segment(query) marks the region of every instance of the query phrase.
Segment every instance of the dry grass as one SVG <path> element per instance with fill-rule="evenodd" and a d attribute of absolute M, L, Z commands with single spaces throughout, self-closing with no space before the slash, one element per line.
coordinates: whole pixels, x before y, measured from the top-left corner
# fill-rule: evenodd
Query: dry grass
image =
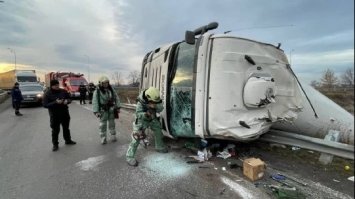
<path fill-rule="evenodd" d="M 342 107 L 353 115 L 354 115 L 354 90 L 352 89 L 337 88 L 331 91 L 319 88 L 318 90 L 323 94 L 336 103 L 340 106 Z"/>
<path fill-rule="evenodd" d="M 120 98 L 121 103 L 130 103 L 135 104 L 139 93 L 139 88 L 137 87 L 119 87 L 115 90 L 117 90 L 119 98 Z"/>

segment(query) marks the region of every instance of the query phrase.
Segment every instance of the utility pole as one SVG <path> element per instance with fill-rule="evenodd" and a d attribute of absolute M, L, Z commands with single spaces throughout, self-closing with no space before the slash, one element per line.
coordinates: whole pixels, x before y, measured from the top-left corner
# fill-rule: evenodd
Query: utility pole
<path fill-rule="evenodd" d="M 16 61 L 16 53 L 14 49 L 10 48 L 8 48 L 10 52 L 14 54 L 15 62 L 15 70 L 17 70 Z"/>
<path fill-rule="evenodd" d="M 89 56 L 85 54 L 86 55 L 83 55 L 87 57 L 88 69 L 88 80 L 90 84 L 90 63 L 89 65 L 90 61 Z"/>

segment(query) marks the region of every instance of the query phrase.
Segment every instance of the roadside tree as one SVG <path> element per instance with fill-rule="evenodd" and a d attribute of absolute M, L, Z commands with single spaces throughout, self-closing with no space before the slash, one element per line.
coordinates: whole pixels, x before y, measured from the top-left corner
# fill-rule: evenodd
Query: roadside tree
<path fill-rule="evenodd" d="M 348 87 L 354 87 L 354 70 L 353 68 L 349 68 L 342 74 L 341 79 L 342 84 Z"/>
<path fill-rule="evenodd" d="M 128 76 L 128 79 L 131 81 L 129 82 L 133 87 L 137 87 L 139 86 L 140 78 L 140 72 L 136 70 L 135 71 L 131 71 Z"/>
<path fill-rule="evenodd" d="M 328 90 L 329 91 L 330 91 L 337 85 L 338 81 L 338 79 L 335 74 L 332 70 L 328 68 L 323 74 L 321 80 L 321 87 Z"/>
<path fill-rule="evenodd" d="M 116 71 L 117 72 L 114 72 L 111 76 L 112 79 L 115 86 L 119 86 L 123 84 L 123 81 L 121 73 Z"/>

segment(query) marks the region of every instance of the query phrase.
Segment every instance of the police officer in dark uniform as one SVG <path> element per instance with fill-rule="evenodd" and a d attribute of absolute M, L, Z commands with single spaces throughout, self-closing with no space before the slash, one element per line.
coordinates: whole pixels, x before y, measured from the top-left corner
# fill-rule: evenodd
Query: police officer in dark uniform
<path fill-rule="evenodd" d="M 44 108 L 48 108 L 50 119 L 50 126 L 52 129 L 52 135 L 53 151 L 57 151 L 59 142 L 58 141 L 58 137 L 60 129 L 60 125 L 62 125 L 63 132 L 63 136 L 66 145 L 72 145 L 77 144 L 71 138 L 69 127 L 70 117 L 68 108 L 68 104 L 71 103 L 70 96 L 66 90 L 59 88 L 59 84 L 58 80 L 51 80 L 50 87 L 46 92 L 44 96 L 43 102 Z"/>
<path fill-rule="evenodd" d="M 14 85 L 14 86 L 11 91 L 12 101 L 13 108 L 15 109 L 15 115 L 18 116 L 22 116 L 22 115 L 19 111 L 21 103 L 21 102 L 23 99 L 23 97 L 20 89 L 19 88 L 19 83 L 16 82 Z"/>
<path fill-rule="evenodd" d="M 85 103 L 87 89 L 85 85 L 82 83 L 81 84 L 79 87 L 80 97 L 80 104 L 86 104 L 86 101 Z"/>
<path fill-rule="evenodd" d="M 92 100 L 93 94 L 96 89 L 96 87 L 92 82 L 88 84 L 90 85 L 88 87 L 89 99 L 89 104 L 92 104 Z"/>

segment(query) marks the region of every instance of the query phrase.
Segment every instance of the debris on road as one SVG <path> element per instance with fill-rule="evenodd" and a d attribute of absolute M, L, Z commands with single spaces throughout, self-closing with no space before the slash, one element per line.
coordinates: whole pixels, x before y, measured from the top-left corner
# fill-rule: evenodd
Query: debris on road
<path fill-rule="evenodd" d="M 303 186 L 307 186 L 307 183 L 305 183 L 299 180 L 287 175 L 278 173 L 279 176 L 283 176 L 288 179 L 292 181 L 302 185 Z"/>
<path fill-rule="evenodd" d="M 275 174 L 270 176 L 275 180 L 280 181 L 281 180 L 285 180 L 286 178 L 286 177 L 280 174 Z"/>
<path fill-rule="evenodd" d="M 291 149 L 293 150 L 291 151 L 295 151 L 300 150 L 300 147 L 293 146 Z"/>
<path fill-rule="evenodd" d="M 270 187 L 277 198 L 281 199 L 281 198 L 298 199 L 304 199 L 306 198 L 304 194 L 303 194 L 294 187 L 291 188 L 279 186 L 270 186 Z"/>
<path fill-rule="evenodd" d="M 275 181 L 283 185 L 288 187 L 292 188 L 295 187 L 283 181 L 287 178 L 282 177 L 282 178 L 277 174 L 275 175 L 271 175 L 270 177 Z"/>
<path fill-rule="evenodd" d="M 221 151 L 223 152 L 216 152 L 218 153 L 217 157 L 225 159 L 227 159 L 231 157 L 231 154 L 230 153 L 226 151 Z"/>
<path fill-rule="evenodd" d="M 208 144 L 208 141 L 204 139 L 201 139 L 200 146 L 201 144 L 201 148 L 206 148 Z"/>
<path fill-rule="evenodd" d="M 205 157 L 205 152 L 199 151 L 197 153 L 198 158 L 204 161 L 205 160 L 207 159 L 207 154 Z"/>
<path fill-rule="evenodd" d="M 347 171 L 351 169 L 350 168 L 347 164 L 345 167 L 344 165 L 344 169 Z"/>
<path fill-rule="evenodd" d="M 248 158 L 243 161 L 243 174 L 247 177 L 252 181 L 255 181 L 260 179 L 264 176 L 264 172 L 266 168 L 266 166 L 264 162 L 258 158 Z"/>
<path fill-rule="evenodd" d="M 291 168 L 276 170 L 271 167 L 267 171 L 266 164 L 263 159 L 273 162 L 274 160 L 269 158 L 254 148 L 247 147 L 242 143 L 231 143 L 227 141 L 223 141 L 210 139 L 201 139 L 186 143 L 185 144 L 185 148 L 187 148 L 193 156 L 189 156 L 192 160 L 187 161 L 188 164 L 195 164 L 196 168 L 202 169 L 206 169 L 206 172 L 214 170 L 219 173 L 232 172 L 232 173 L 241 174 L 245 176 L 243 179 L 250 182 L 256 182 L 254 185 L 259 188 L 262 193 L 267 194 L 273 198 L 305 198 L 305 195 L 310 195 L 314 194 L 312 190 L 314 188 L 312 184 L 305 183 L 304 179 L 297 176 L 292 176 L 291 173 L 286 172 Z M 306 154 L 317 153 L 309 150 L 303 150 L 297 146 L 286 147 L 286 151 L 289 153 L 298 154 L 304 151 Z M 333 183 L 344 184 L 344 180 L 338 178 L 334 176 L 335 177 L 328 179 Z M 346 170 L 345 166 L 349 165 L 349 170 L 352 170 L 352 166 L 348 163 L 344 163 L 341 167 Z M 265 149 L 269 150 L 272 147 L 284 148 L 282 145 L 271 146 Z M 218 164 L 210 163 L 206 165 L 206 161 L 212 161 Z M 354 182 L 354 175 L 348 179 Z M 226 192 L 221 191 L 222 194 L 226 195 Z M 238 182 L 234 181 L 235 184 L 243 180 L 239 180 Z M 273 150 L 277 152 L 279 149 Z M 263 177 L 265 176 L 270 177 L 270 178 Z"/>
<path fill-rule="evenodd" d="M 228 159 L 228 158 L 236 156 L 236 152 L 235 147 L 237 147 L 233 144 L 228 144 L 223 150 L 222 152 L 217 152 L 217 157 L 223 158 L 224 159 Z"/>
<path fill-rule="evenodd" d="M 347 179 L 353 182 L 354 182 L 354 176 L 352 176 Z"/>
<path fill-rule="evenodd" d="M 209 149 L 208 151 L 205 147 L 201 152 L 200 149 L 197 153 L 197 154 L 199 158 L 204 160 L 205 161 L 209 160 L 212 156 L 212 154 Z"/>

